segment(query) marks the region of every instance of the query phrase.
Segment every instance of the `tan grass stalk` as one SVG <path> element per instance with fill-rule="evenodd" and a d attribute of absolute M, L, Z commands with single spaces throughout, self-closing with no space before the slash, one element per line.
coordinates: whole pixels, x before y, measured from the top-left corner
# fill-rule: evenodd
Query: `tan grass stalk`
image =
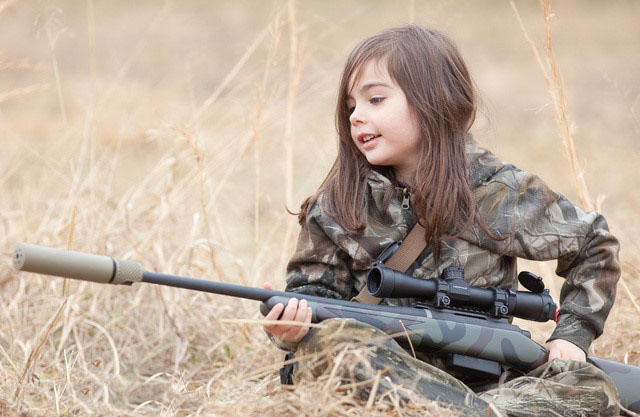
<path fill-rule="evenodd" d="M 54 400 L 54 404 L 56 412 L 59 416 L 60 412 L 60 394 L 58 393 L 57 386 L 55 383 L 53 386 Z"/>
<path fill-rule="evenodd" d="M 284 325 L 303 326 L 307 326 L 311 328 L 326 328 L 326 325 L 319 323 L 303 323 L 295 321 L 279 320 L 273 320 L 251 319 L 220 319 L 219 322 L 225 324 L 247 324 L 260 325 L 279 324 Z"/>
<path fill-rule="evenodd" d="M 72 250 L 73 236 L 75 228 L 75 225 L 77 208 L 78 207 L 74 206 L 69 227 L 69 231 L 67 243 L 67 250 Z M 69 280 L 64 278 L 62 288 L 62 297 L 65 297 L 67 294 L 67 288 Z"/>
<path fill-rule="evenodd" d="M 562 81 L 553 51 L 551 39 L 549 22 L 552 17 L 550 10 L 550 0 L 540 0 L 540 5 L 543 15 L 545 35 L 546 66 L 543 62 L 521 19 L 518 11 L 513 0 L 508 0 L 523 32 L 525 38 L 534 55 L 539 68 L 542 73 L 554 110 L 554 115 L 565 149 L 565 154 L 569 163 L 573 181 L 583 209 L 590 211 L 594 209 L 594 203 L 590 196 L 584 177 L 584 171 L 579 160 L 577 147 L 573 138 L 567 116 L 567 110 Z"/>
<path fill-rule="evenodd" d="M 51 332 L 57 323 L 63 310 L 67 303 L 68 299 L 64 299 L 62 303 L 58 308 L 56 312 L 48 321 L 38 334 L 34 347 L 29 355 L 23 371 L 14 394 L 13 398 L 19 408 L 21 407 L 25 384 L 29 382 L 33 373 L 33 369 L 42 351 L 42 349 Z"/>
<path fill-rule="evenodd" d="M 198 170 L 198 174 L 200 197 L 200 205 L 203 218 L 203 222 L 205 227 L 205 233 L 207 237 L 207 242 L 209 249 L 211 264 L 213 271 L 222 272 L 218 266 L 216 261 L 215 250 L 211 238 L 211 234 L 213 230 L 210 224 L 205 195 L 205 187 L 206 177 L 204 167 L 204 159 L 205 155 L 201 152 L 197 139 L 184 130 L 179 130 L 179 132 L 186 141 L 192 145 L 193 149 L 193 154 L 196 160 Z"/>
<path fill-rule="evenodd" d="M 235 154 L 232 158 L 232 162 L 218 181 L 212 193 L 212 199 L 216 199 L 225 187 L 229 179 L 233 174 L 235 170 L 242 162 L 242 158 L 247 152 L 253 142 L 253 133 L 248 133 L 238 140 L 241 146 L 238 146 Z M 214 168 L 211 164 L 210 169 Z M 211 173 L 208 169 L 207 174 Z"/>
<path fill-rule="evenodd" d="M 73 368 L 73 364 L 70 364 L 67 354 L 66 348 L 63 353 L 64 358 L 65 372 L 65 377 L 66 383 L 62 390 L 61 394 L 66 391 L 70 392 L 73 398 L 74 402 L 77 402 L 76 391 L 75 392 L 73 381 L 72 382 L 71 369 Z"/>
<path fill-rule="evenodd" d="M 306 47 L 306 42 L 303 42 L 301 47 L 298 37 L 298 32 L 296 12 L 296 0 L 288 0 L 288 15 L 289 39 L 290 45 L 288 67 L 289 72 L 287 102 L 285 121 L 285 127 L 283 143 L 284 151 L 284 168 L 285 202 L 286 208 L 290 210 L 293 208 L 294 149 L 293 126 L 293 118 L 294 114 L 296 97 L 304 67 L 304 54 Z M 286 221 L 286 227 L 278 271 L 282 271 L 289 255 L 290 246 L 293 239 L 293 232 L 295 221 L 292 217 Z"/>
<path fill-rule="evenodd" d="M 64 97 L 62 90 L 61 81 L 57 60 L 55 52 L 55 44 L 60 33 L 60 32 L 53 33 L 53 31 L 51 22 L 47 22 L 49 23 L 45 26 L 47 37 L 49 42 L 54 79 L 55 83 L 59 106 L 65 127 L 68 126 L 68 121 Z"/>
<path fill-rule="evenodd" d="M 47 91 L 50 87 L 50 85 L 45 83 L 46 84 L 35 84 L 25 87 L 13 89 L 9 91 L 0 94 L 0 104 L 14 98 L 35 93 L 43 91 Z"/>
<path fill-rule="evenodd" d="M 26 72 L 43 72 L 46 68 L 41 64 L 35 64 L 31 63 L 28 59 L 23 58 L 18 61 L 12 61 L 7 59 L 0 50 L 0 71 L 3 70 L 28 71 Z"/>
<path fill-rule="evenodd" d="M 378 370 L 374 380 L 373 385 L 369 394 L 369 397 L 365 406 L 365 409 L 370 409 L 373 405 L 378 388 L 380 380 L 382 373 L 382 371 Z"/>
<path fill-rule="evenodd" d="M 160 25 L 164 19 L 169 13 L 173 4 L 171 1 L 165 0 L 163 6 L 153 17 L 140 35 L 136 44 L 129 55 L 119 69 L 111 88 L 102 97 L 103 102 L 106 102 L 114 91 L 116 91 L 116 87 L 119 86 L 133 64 L 141 55 L 154 29 Z"/>
<path fill-rule="evenodd" d="M 405 337 L 406 337 L 412 352 L 414 358 L 417 358 L 416 355 L 413 345 L 411 341 L 410 336 L 407 330 L 407 329 L 402 321 L 403 320 L 400 320 L 400 324 L 402 325 L 404 332 Z"/>
<path fill-rule="evenodd" d="M 633 417 L 640 417 L 640 414 L 636 413 L 625 408 L 619 403 L 618 404 L 620 408 L 620 409 L 626 413 L 626 415 Z"/>
<path fill-rule="evenodd" d="M 84 343 L 83 344 L 83 339 L 79 333 L 77 324 L 71 327 L 73 337 L 77 350 L 76 349 L 77 354 L 74 361 L 75 362 L 79 362 L 83 369 L 85 373 L 89 373 L 87 365 L 87 361 L 85 357 L 85 351 L 86 347 Z M 64 352 L 66 356 L 66 349 Z"/>
<path fill-rule="evenodd" d="M 65 310 L 63 321 L 64 324 L 60 333 L 58 345 L 53 356 L 56 360 L 58 359 L 65 346 L 65 343 L 72 331 L 72 329 L 76 324 L 77 318 L 70 315 L 70 310 L 68 306 Z"/>
<path fill-rule="evenodd" d="M 338 372 L 341 364 L 349 348 L 349 345 L 339 352 L 337 356 L 333 361 L 333 366 L 329 375 L 324 385 L 326 389 L 325 392 L 328 392 L 333 385 L 338 385 L 338 381 L 335 379 Z"/>
<path fill-rule="evenodd" d="M 18 368 L 17 366 L 12 360 L 10 356 L 5 350 L 0 343 L 0 354 L 1 352 L 3 356 L 11 366 L 16 373 L 18 372 Z"/>
<path fill-rule="evenodd" d="M 282 24 L 282 13 L 278 12 L 273 22 L 270 32 L 272 35 L 272 40 L 267 55 L 261 84 L 256 90 L 256 107 L 255 116 L 253 124 L 253 152 L 254 170 L 255 174 L 254 179 L 254 219 L 253 224 L 254 234 L 254 243 L 252 273 L 253 283 L 261 281 L 260 274 L 261 254 L 263 253 L 260 236 L 260 210 L 261 188 L 261 160 L 260 156 L 261 152 L 263 115 L 267 85 L 271 68 L 274 64 L 276 53 L 280 44 Z"/>
<path fill-rule="evenodd" d="M 401 409 L 399 398 L 400 400 L 400 398 L 397 387 L 398 388 L 396 384 L 392 384 L 391 386 L 393 391 L 393 395 L 392 396 L 389 392 L 389 397 L 392 402 L 394 407 L 396 411 L 400 414 L 399 412 Z M 389 377 L 389 381 L 391 381 L 390 379 Z"/>
<path fill-rule="evenodd" d="M 100 331 L 104 335 L 108 342 L 112 350 L 114 367 L 114 375 L 120 382 L 124 382 L 120 374 L 120 364 L 118 350 L 115 343 L 113 339 L 109 333 L 104 327 L 97 323 L 91 320 L 85 319 L 84 322 L 89 325 L 94 327 Z"/>
<path fill-rule="evenodd" d="M 164 312 L 176 334 L 181 340 L 190 340 L 183 332 L 180 326 L 176 322 L 174 316 L 170 312 L 168 308 L 167 304 L 162 293 L 162 287 L 155 287 L 156 293 L 161 302 Z"/>
<path fill-rule="evenodd" d="M 371 383 L 371 380 L 365 380 L 361 381 L 345 383 L 344 382 L 335 388 L 336 391 L 339 392 L 349 391 L 355 388 L 368 385 Z M 379 372 L 381 376 L 387 373 L 387 369 L 384 370 Z"/>
<path fill-rule="evenodd" d="M 254 269 L 257 261 L 257 254 L 261 251 L 259 250 L 260 234 L 260 192 L 261 170 L 260 163 L 261 141 L 260 142 L 261 134 L 262 121 L 264 106 L 264 92 L 262 88 L 256 88 L 256 94 L 255 117 L 253 125 L 253 151 L 254 173 L 254 202 L 253 206 L 254 214 L 253 225 L 254 259 Z"/>
<path fill-rule="evenodd" d="M 594 203 L 590 195 L 584 176 L 584 170 L 581 165 L 576 144 L 572 134 L 567 115 L 567 110 L 563 84 L 556 61 L 552 46 L 549 23 L 552 17 L 550 10 L 550 0 L 540 0 L 540 4 L 544 18 L 545 38 L 545 48 L 548 64 L 552 71 L 553 77 L 553 84 L 556 90 L 556 99 L 554 102 L 555 113 L 556 119 L 562 132 L 563 141 L 567 149 L 568 157 L 575 186 L 578 192 L 581 203 L 583 208 L 590 211 L 594 209 Z"/>
<path fill-rule="evenodd" d="M 96 54 L 95 26 L 95 17 L 94 4 L 93 0 L 87 0 L 87 21 L 88 25 L 89 47 L 89 54 L 90 68 L 92 83 L 92 97 L 95 97 L 95 93 L 97 73 Z"/>
<path fill-rule="evenodd" d="M 218 98 L 224 90 L 234 79 L 260 45 L 268 32 L 268 27 L 258 34 L 254 41 L 245 52 L 240 59 L 217 88 L 212 93 L 201 105 L 192 117 L 191 124 L 197 124 L 198 122 L 207 110 Z"/>
<path fill-rule="evenodd" d="M 636 303 L 635 298 L 629 288 L 624 279 L 620 278 L 619 282 L 622 285 L 623 289 L 637 312 L 640 314 L 640 306 Z M 638 276 L 640 276 L 640 270 L 637 266 L 630 262 L 627 261 L 623 263 L 637 272 Z"/>
<path fill-rule="evenodd" d="M 493 414 L 492 413 L 496 415 L 498 417 L 503 417 L 503 416 L 494 404 L 493 401 L 489 403 L 489 406 L 487 412 L 487 417 L 489 417 Z"/>

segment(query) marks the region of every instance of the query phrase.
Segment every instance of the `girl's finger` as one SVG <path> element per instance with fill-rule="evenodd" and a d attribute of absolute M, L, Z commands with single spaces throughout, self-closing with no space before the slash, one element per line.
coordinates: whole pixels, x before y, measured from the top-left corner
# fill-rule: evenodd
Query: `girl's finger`
<path fill-rule="evenodd" d="M 281 302 L 275 305 L 265 317 L 264 320 L 269 321 L 278 320 L 283 311 L 285 307 Z M 272 324 L 266 324 L 263 326 L 266 332 L 273 334 L 275 337 L 276 335 L 274 332 L 277 330 L 278 325 Z"/>
<path fill-rule="evenodd" d="M 308 305 L 307 301 L 303 299 L 299 302 L 296 314 L 293 320 L 296 321 L 300 322 L 304 322 L 307 314 L 308 309 Z"/>
<path fill-rule="evenodd" d="M 265 320 L 277 320 L 280 315 L 284 309 L 284 305 L 281 303 L 279 303 L 275 305 L 265 317 Z"/>
<path fill-rule="evenodd" d="M 303 300 L 299 301 L 297 310 L 293 320 L 300 323 L 304 323 L 306 319 L 308 309 L 308 305 L 307 301 L 303 299 Z M 298 341 L 298 335 L 302 326 L 296 325 L 290 325 L 290 328 L 287 333 L 289 337 L 292 342 Z"/>
<path fill-rule="evenodd" d="M 276 288 L 269 282 L 264 282 L 263 284 L 263 288 L 266 289 L 270 290 L 274 290 Z"/>
<path fill-rule="evenodd" d="M 298 342 L 304 338 L 309 331 L 310 327 L 308 325 L 306 326 L 299 326 L 299 329 L 294 338 L 293 342 Z M 313 314 L 311 307 L 307 307 L 307 310 L 306 315 L 304 319 L 304 323 L 309 324 L 311 323 Z"/>
<path fill-rule="evenodd" d="M 297 313 L 298 307 L 298 301 L 295 297 L 289 300 L 280 320 L 287 321 L 293 321 Z M 279 338 L 283 340 L 290 341 L 287 336 L 291 331 L 293 326 L 289 325 L 278 325 L 279 329 L 280 336 Z"/>

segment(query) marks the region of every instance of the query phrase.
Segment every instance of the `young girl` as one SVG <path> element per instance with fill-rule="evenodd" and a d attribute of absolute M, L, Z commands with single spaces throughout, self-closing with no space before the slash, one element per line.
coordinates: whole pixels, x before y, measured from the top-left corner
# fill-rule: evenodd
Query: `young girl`
<path fill-rule="evenodd" d="M 381 395 L 395 383 L 407 399 L 413 393 L 454 406 L 469 415 L 486 415 L 490 401 L 510 415 L 614 415 L 618 412 L 616 388 L 605 374 L 585 362 L 585 354 L 594 338 L 599 336 L 615 296 L 615 286 L 620 274 L 618 258 L 619 243 L 609 232 L 604 218 L 596 212 L 587 213 L 547 187 L 542 180 L 503 162 L 473 141 L 468 131 L 475 119 L 476 99 L 470 75 L 454 43 L 445 34 L 413 25 L 385 30 L 362 41 L 349 56 L 340 83 L 336 112 L 339 147 L 337 159 L 318 191 L 303 203 L 299 217 L 302 227 L 296 251 L 287 268 L 287 291 L 348 300 L 363 289 L 367 272 L 381 251 L 394 241 L 402 240 L 418 221 L 424 228 L 427 247 L 406 273 L 422 278 L 437 278 L 446 266 L 464 267 L 465 279 L 474 286 L 517 287 L 516 258 L 558 261 L 557 274 L 567 279 L 561 290 L 558 324 L 545 346 L 549 352 L 549 362 L 523 378 L 510 376 L 497 387 L 475 387 L 473 391 L 445 368 L 437 357 L 421 354 L 417 360 L 387 336 L 369 326 L 346 320 L 328 320 L 323 329 L 308 330 L 312 313 L 304 298 L 275 306 L 265 319 L 295 321 L 301 325 L 271 324 L 263 326 L 274 342 L 284 350 L 320 354 L 323 346 L 360 342 L 374 349 L 367 362 L 351 370 L 356 379 L 373 381 L 378 371 L 385 373 L 377 390 Z M 414 300 L 384 299 L 384 305 L 409 305 Z M 319 375 L 319 360 L 311 373 Z M 368 384 L 361 384 L 365 400 Z M 323 363 L 332 362 L 328 352 Z"/>

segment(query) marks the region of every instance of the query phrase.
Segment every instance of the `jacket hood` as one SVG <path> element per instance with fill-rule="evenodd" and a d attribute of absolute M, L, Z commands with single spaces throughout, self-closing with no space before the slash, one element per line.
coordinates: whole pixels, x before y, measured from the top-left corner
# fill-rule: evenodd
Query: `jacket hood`
<path fill-rule="evenodd" d="M 488 150 L 480 146 L 470 135 L 466 143 L 466 149 L 469 177 L 469 184 L 471 189 L 474 190 L 482 184 L 488 181 L 500 172 L 507 165 Z"/>

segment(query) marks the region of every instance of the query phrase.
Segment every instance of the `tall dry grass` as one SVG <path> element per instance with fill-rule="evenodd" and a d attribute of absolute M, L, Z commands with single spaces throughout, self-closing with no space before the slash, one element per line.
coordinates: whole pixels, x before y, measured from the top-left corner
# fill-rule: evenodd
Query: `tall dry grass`
<path fill-rule="evenodd" d="M 640 365 L 638 293 L 640 272 L 638 172 L 640 118 L 638 5 L 621 2 L 594 3 L 562 2 L 542 14 L 536 4 L 517 3 L 520 19 L 533 45 L 554 52 L 557 71 L 540 71 L 508 3 L 451 2 L 386 4 L 321 2 L 170 2 L 88 2 L 0 2 L 0 191 L 0 318 L 0 415 L 352 415 L 445 415 L 452 413 L 419 401 L 409 407 L 393 402 L 356 401 L 350 386 L 342 386 L 330 375 L 294 388 L 280 387 L 277 373 L 283 354 L 268 343 L 259 323 L 260 315 L 254 302 L 146 285 L 119 288 L 18 273 L 9 264 L 14 246 L 23 241 L 141 261 L 145 269 L 256 286 L 267 279 L 283 287 L 283 266 L 295 240 L 295 219 L 286 213 L 317 187 L 335 156 L 332 110 L 338 74 L 348 51 L 362 37 L 384 27 L 409 21 L 443 27 L 457 40 L 483 94 L 484 107 L 474 131 L 477 138 L 505 159 L 542 176 L 553 188 L 576 200 L 595 201 L 622 242 L 623 285 L 603 335 L 591 348 L 596 355 Z M 561 282 L 553 278 L 553 264 L 521 264 L 545 276 L 556 296 Z M 575 141 L 574 170 L 570 170 L 558 132 Z M 542 342 L 553 325 L 523 323 Z M 559 107 L 547 96 L 564 97 Z"/>

